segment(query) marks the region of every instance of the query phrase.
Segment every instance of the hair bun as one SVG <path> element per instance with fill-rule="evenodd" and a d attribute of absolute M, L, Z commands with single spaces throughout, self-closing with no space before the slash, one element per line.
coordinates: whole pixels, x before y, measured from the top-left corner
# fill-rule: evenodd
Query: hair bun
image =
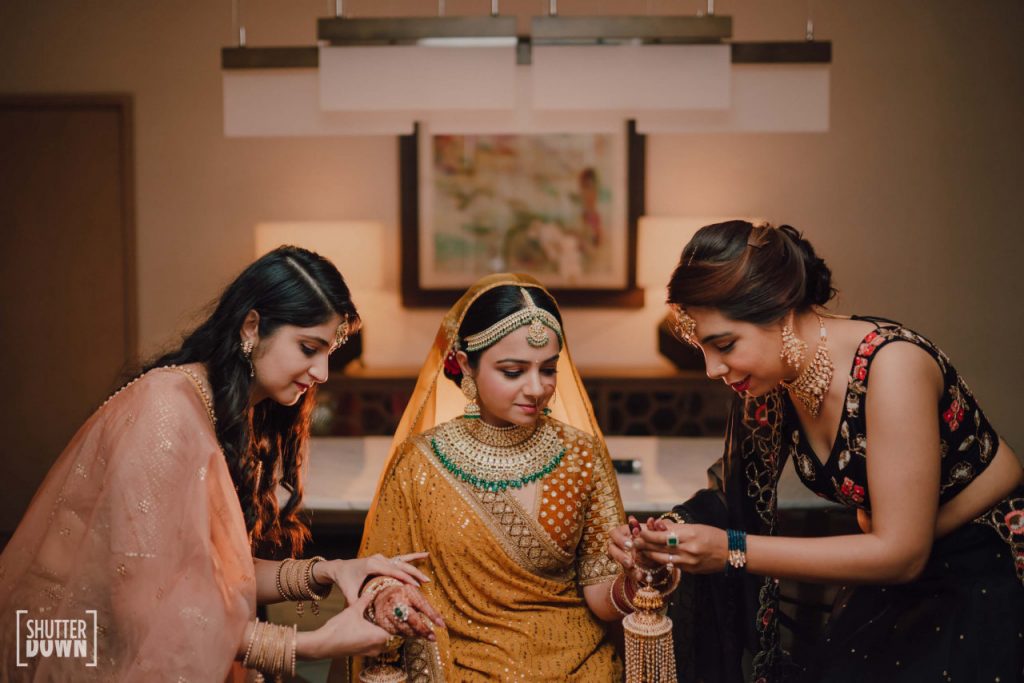
<path fill-rule="evenodd" d="M 798 230 L 789 225 L 782 225 L 777 229 L 786 235 L 798 249 L 803 262 L 805 273 L 805 285 L 804 306 L 822 306 L 835 296 L 836 291 L 832 284 L 832 273 L 825 261 L 817 256 L 812 245 L 802 235 Z"/>

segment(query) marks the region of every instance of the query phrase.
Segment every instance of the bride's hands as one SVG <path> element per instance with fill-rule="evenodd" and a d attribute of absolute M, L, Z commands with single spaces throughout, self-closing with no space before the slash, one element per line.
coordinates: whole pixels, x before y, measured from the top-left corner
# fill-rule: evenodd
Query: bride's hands
<path fill-rule="evenodd" d="M 431 622 L 442 628 L 446 625 L 441 616 L 417 588 L 405 585 L 387 587 L 376 595 L 373 602 L 374 622 L 389 633 L 409 638 L 416 637 L 425 638 L 432 641 L 436 640 L 431 627 Z"/>
<path fill-rule="evenodd" d="M 389 576 L 411 586 L 417 586 L 430 580 L 426 575 L 410 563 L 427 558 L 428 552 L 416 552 L 396 556 L 390 559 L 380 554 L 358 559 L 321 561 L 313 565 L 313 580 L 322 585 L 337 585 L 350 605 L 358 599 L 359 591 L 368 576 L 375 575 Z"/>
<path fill-rule="evenodd" d="M 639 551 L 638 557 L 657 566 L 671 563 L 684 572 L 695 574 L 722 572 L 728 558 L 728 541 L 726 531 L 716 527 L 700 524 L 682 524 L 669 522 L 665 520 L 649 520 L 647 526 L 634 541 L 635 548 Z M 673 533 L 676 538 L 676 546 L 668 546 L 668 536 Z"/>
<path fill-rule="evenodd" d="M 383 652 L 390 635 L 387 631 L 371 623 L 364 618 L 364 614 L 370 603 L 370 595 L 358 599 L 347 608 L 327 621 L 324 625 L 313 631 L 297 632 L 296 637 L 296 654 L 302 658 L 317 659 L 335 658 L 359 655 L 364 656 L 375 656 Z"/>
<path fill-rule="evenodd" d="M 658 568 L 658 563 L 642 554 L 634 552 L 635 545 L 641 534 L 643 528 L 635 517 L 629 516 L 629 523 L 615 528 L 611 531 L 607 554 L 625 569 L 631 572 L 634 579 L 640 579 L 645 571 Z M 648 519 L 648 525 L 656 520 Z"/>

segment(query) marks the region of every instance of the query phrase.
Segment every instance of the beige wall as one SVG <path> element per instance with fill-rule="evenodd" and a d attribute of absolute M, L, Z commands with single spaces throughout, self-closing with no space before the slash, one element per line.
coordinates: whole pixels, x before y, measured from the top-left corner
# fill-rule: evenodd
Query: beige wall
<path fill-rule="evenodd" d="M 1020 270 L 1024 140 L 1024 6 L 1017 0 L 991 0 L 967 4 L 950 0 L 819 0 L 813 3 L 818 35 L 834 41 L 831 130 L 828 134 L 652 136 L 649 140 L 647 206 L 651 215 L 757 215 L 803 228 L 832 265 L 841 290 L 840 311 L 882 314 L 902 320 L 937 340 L 965 372 L 997 427 L 1024 450 L 1024 429 L 1015 417 L 1024 374 L 1019 342 L 1024 334 L 1016 270 Z M 140 342 L 145 354 L 165 345 L 252 255 L 252 226 L 260 221 L 371 218 L 390 226 L 390 247 L 397 259 L 397 145 L 393 138 L 227 140 L 222 135 L 219 48 L 232 40 L 230 0 L 62 0 L 6 0 L 0 9 L 0 92 L 129 92 L 135 95 Z M 657 365 L 652 325 L 661 315 L 656 289 L 646 310 L 628 313 L 571 311 L 568 316 L 577 359 L 585 366 Z M 403 312 L 393 292 L 357 297 L 368 321 L 368 359 L 377 364 L 403 364 L 425 352 L 437 322 L 437 311 Z M 313 43 L 316 16 L 327 12 L 326 0 L 251 0 L 244 2 L 251 45 Z M 797 39 L 803 34 L 805 0 L 716 2 L 718 13 L 733 15 L 736 39 Z M 561 13 L 680 11 L 683 2 L 561 1 Z M 359 14 L 430 13 L 436 2 L 347 1 L 345 10 Z M 525 18 L 545 2 L 501 2 L 502 9 Z M 480 13 L 488 3 L 447 1 L 450 13 Z M 397 286 L 397 262 L 387 280 Z"/>

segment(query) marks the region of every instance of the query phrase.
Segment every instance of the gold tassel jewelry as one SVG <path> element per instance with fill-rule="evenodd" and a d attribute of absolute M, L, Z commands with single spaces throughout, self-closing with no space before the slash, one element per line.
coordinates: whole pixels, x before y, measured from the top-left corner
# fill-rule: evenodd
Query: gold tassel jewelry
<path fill-rule="evenodd" d="M 653 576 L 648 573 L 632 600 L 635 611 L 623 618 L 623 627 L 625 634 L 626 666 L 626 683 L 677 683 L 672 632 L 672 620 L 660 612 L 664 606 L 663 594 L 654 586 Z"/>
<path fill-rule="evenodd" d="M 677 683 L 671 619 L 664 614 L 664 598 L 678 587 L 679 575 L 672 569 L 665 571 L 658 569 L 660 575 L 657 581 L 653 572 L 645 572 L 643 581 L 631 599 L 628 591 L 629 577 L 622 575 L 622 597 L 627 609 L 632 608 L 632 613 L 627 614 L 622 621 L 625 638 L 626 670 L 625 683 Z M 611 596 L 613 605 L 619 609 L 617 602 L 613 584 Z M 632 549 L 633 566 L 637 565 L 636 548 Z"/>
<path fill-rule="evenodd" d="M 376 659 L 376 663 L 360 671 L 359 678 L 360 683 L 407 683 L 408 679 L 406 673 L 396 665 L 400 658 L 398 650 L 382 652 Z"/>
<path fill-rule="evenodd" d="M 807 410 L 812 417 L 816 417 L 820 415 L 823 403 L 833 378 L 834 368 L 827 345 L 828 338 L 823 319 L 819 314 L 818 318 L 820 339 L 814 357 L 799 375 L 791 382 L 782 381 L 782 386 L 789 391 Z"/>
<path fill-rule="evenodd" d="M 468 401 L 464 409 L 464 417 L 468 419 L 476 419 L 480 418 L 480 408 L 476 401 L 478 394 L 476 383 L 473 378 L 468 375 L 464 375 L 459 386 Z"/>

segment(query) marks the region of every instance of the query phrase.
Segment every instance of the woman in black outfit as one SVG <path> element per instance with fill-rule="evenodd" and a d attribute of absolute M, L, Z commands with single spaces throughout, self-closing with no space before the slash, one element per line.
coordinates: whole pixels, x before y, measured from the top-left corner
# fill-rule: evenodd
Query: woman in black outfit
<path fill-rule="evenodd" d="M 703 227 L 685 248 L 668 288 L 681 336 L 704 351 L 708 377 L 722 379 L 739 394 L 728 431 L 715 494 L 706 491 L 638 531 L 617 529 L 609 552 L 624 565 L 673 564 L 689 573 L 718 575 L 691 581 L 691 599 L 679 625 L 708 647 L 676 642 L 691 660 L 678 663 L 703 680 L 738 680 L 745 650 L 755 681 L 1017 681 L 1024 667 L 1024 471 L 1009 446 L 996 435 L 966 383 L 943 352 L 917 333 L 887 319 L 829 316 L 821 308 L 834 294 L 829 269 L 797 230 L 732 221 Z M 793 665 L 779 646 L 778 632 L 778 578 L 845 584 L 812 662 Z M 776 534 L 777 482 L 788 458 L 807 487 L 822 497 L 856 509 L 862 533 L 818 538 L 783 537 Z"/>

